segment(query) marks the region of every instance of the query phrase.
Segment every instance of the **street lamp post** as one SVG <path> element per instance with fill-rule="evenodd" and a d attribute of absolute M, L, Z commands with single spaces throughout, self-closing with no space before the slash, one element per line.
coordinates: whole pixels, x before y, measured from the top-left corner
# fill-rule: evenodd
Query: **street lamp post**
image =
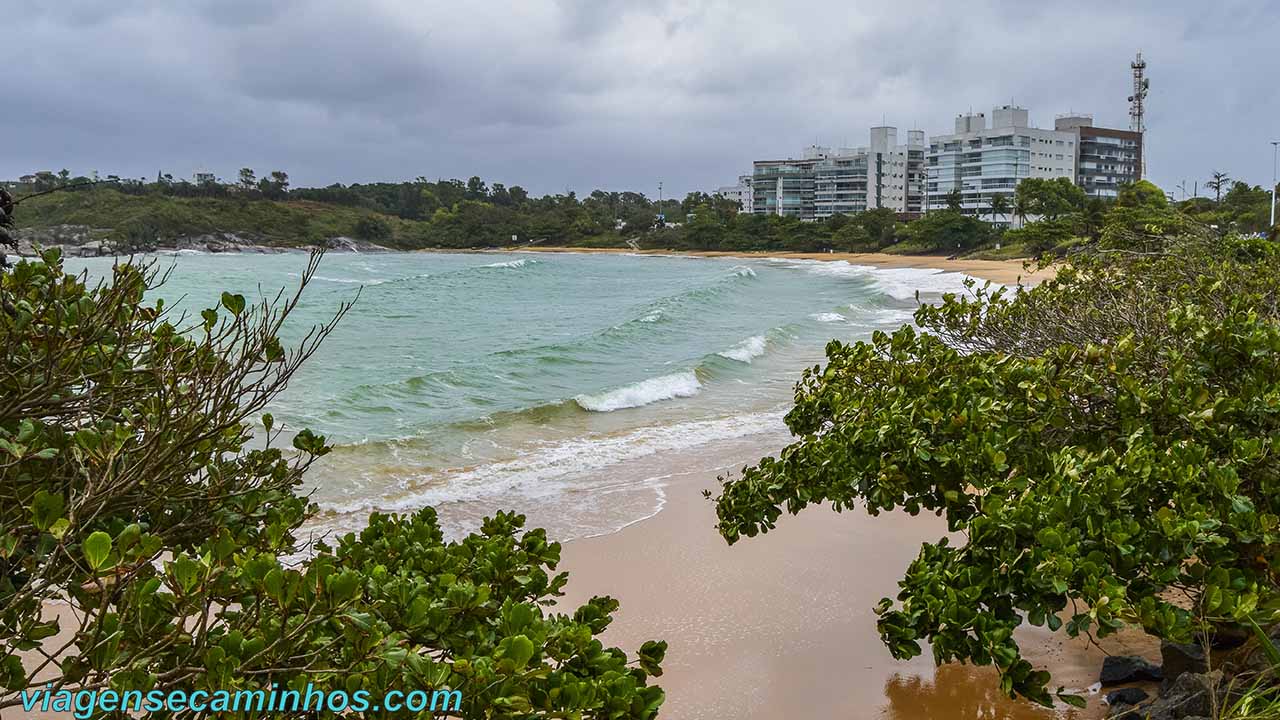
<path fill-rule="evenodd" d="M 1274 228 L 1276 224 L 1276 198 L 1277 176 L 1277 150 L 1280 149 L 1280 141 L 1272 141 L 1273 149 L 1273 179 L 1271 191 L 1271 202 L 1270 227 Z"/>

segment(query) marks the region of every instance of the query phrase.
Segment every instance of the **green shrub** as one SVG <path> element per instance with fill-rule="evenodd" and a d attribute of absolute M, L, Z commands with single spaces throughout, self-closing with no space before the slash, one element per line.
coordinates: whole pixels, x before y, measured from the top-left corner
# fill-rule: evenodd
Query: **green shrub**
<path fill-rule="evenodd" d="M 1013 631 L 1025 623 L 1100 637 L 1132 624 L 1162 638 L 1186 642 L 1205 624 L 1272 623 L 1280 606 L 1276 583 L 1280 549 L 1280 252 L 1268 242 L 1186 237 L 1138 252 L 1102 249 L 1073 257 L 1053 281 L 1017 293 L 976 291 L 973 299 L 949 296 L 937 307 L 922 307 L 915 316 L 924 333 L 909 326 L 866 342 L 829 344 L 826 366 L 806 371 L 786 420 L 797 442 L 725 483 L 717 500 L 720 533 L 731 543 L 772 529 L 782 514 L 825 502 L 840 510 L 862 504 L 871 515 L 893 510 L 937 513 L 960 539 L 925 544 L 901 581 L 897 600 L 884 599 L 877 608 L 881 637 L 895 658 L 913 657 L 927 641 L 937 662 L 966 661 L 998 667 L 1003 691 L 1049 704 L 1048 674 L 1023 660 Z"/>
<path fill-rule="evenodd" d="M 664 696 L 649 680 L 659 674 L 666 643 L 647 642 L 631 657 L 598 641 L 618 603 L 598 596 L 567 616 L 547 610 L 568 580 L 556 571 L 561 548 L 517 515 L 500 513 L 463 540 L 446 543 L 430 507 L 407 517 L 373 515 L 364 531 L 316 546 L 310 558 L 294 565 L 283 560 L 299 551 L 298 530 L 316 510 L 297 489 L 309 464 L 329 451 L 324 438 L 302 429 L 281 449 L 282 431 L 263 410 L 334 325 L 326 323 L 293 351 L 283 348 L 276 336 L 300 298 L 255 302 L 224 292 L 220 304 L 185 322 L 144 298 L 158 280 L 150 269 L 118 264 L 109 283 L 89 288 L 83 278 L 66 275 L 55 251 L 38 262 L 24 262 L 0 276 L 0 681 L 0 709 L 19 706 L 18 691 L 45 688 L 47 673 L 54 690 L 92 688 L 204 691 L 285 688 L 371 692 L 447 688 L 461 691 L 464 718 L 652 718 Z M 66 600 L 76 610 L 57 619 L 42 612 L 49 601 Z M 41 642 L 66 631 L 72 643 L 47 648 L 41 661 Z M 318 266 L 314 255 L 301 282 L 304 287 Z M 259 416 L 264 428 L 254 440 L 250 422 Z M 248 710 L 220 716 L 251 717 Z"/>

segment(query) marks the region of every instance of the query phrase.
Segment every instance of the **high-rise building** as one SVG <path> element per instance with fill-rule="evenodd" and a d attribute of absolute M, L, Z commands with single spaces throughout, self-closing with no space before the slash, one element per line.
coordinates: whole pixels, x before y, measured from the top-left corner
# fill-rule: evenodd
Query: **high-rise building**
<path fill-rule="evenodd" d="M 1006 105 L 994 109 L 989 127 L 984 113 L 957 115 L 954 134 L 931 137 L 927 153 L 927 206 L 930 211 L 946 208 L 953 192 L 959 192 L 961 210 L 967 214 L 984 215 L 990 206 L 991 197 L 998 194 L 1012 195 L 1018 183 L 1025 178 L 1051 178 L 1064 177 L 1075 181 L 1078 138 L 1077 132 L 1035 128 L 1030 125 L 1028 111 L 1021 107 Z"/>
<path fill-rule="evenodd" d="M 809 146 L 800 159 L 755 161 L 753 168 L 751 212 L 798 217 L 803 220 L 821 220 L 836 214 L 850 214 L 877 208 L 888 208 L 900 213 L 919 213 L 923 206 L 923 171 L 925 155 L 924 132 L 916 130 L 909 131 L 907 144 L 897 144 L 897 128 L 877 127 L 870 130 L 870 144 L 866 147 L 834 149 L 820 146 Z"/>
<path fill-rule="evenodd" d="M 1066 114 L 1055 118 L 1055 130 L 1074 132 L 1076 136 L 1076 167 L 1075 182 L 1089 195 L 1095 197 L 1115 198 L 1121 185 L 1141 180 L 1142 159 L 1142 132 L 1095 127 L 1092 116 L 1085 114 Z"/>
<path fill-rule="evenodd" d="M 782 160 L 762 160 L 753 162 L 752 191 L 752 213 L 797 217 L 803 220 L 814 220 L 814 169 L 818 159 Z"/>

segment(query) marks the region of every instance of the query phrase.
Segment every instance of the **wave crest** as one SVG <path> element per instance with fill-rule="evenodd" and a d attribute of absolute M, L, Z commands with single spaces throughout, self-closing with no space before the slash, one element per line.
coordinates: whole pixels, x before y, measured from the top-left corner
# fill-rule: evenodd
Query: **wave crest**
<path fill-rule="evenodd" d="M 748 364 L 755 358 L 765 354 L 767 347 L 767 341 L 765 335 L 758 335 L 745 339 L 732 349 L 716 353 L 721 357 Z"/>
<path fill-rule="evenodd" d="M 596 412 L 609 412 L 621 409 L 640 407 L 661 401 L 694 396 L 700 392 L 702 386 L 693 370 L 648 379 L 597 394 L 583 394 L 574 398 L 575 402 L 585 410 Z"/>
<path fill-rule="evenodd" d="M 516 269 L 539 263 L 539 260 L 528 258 L 522 258 L 520 259 L 493 263 L 480 266 L 480 267 L 489 268 Z"/>
<path fill-rule="evenodd" d="M 817 313 L 808 316 L 818 322 L 826 323 L 845 322 L 848 320 L 845 316 L 838 313 L 827 312 Z"/>

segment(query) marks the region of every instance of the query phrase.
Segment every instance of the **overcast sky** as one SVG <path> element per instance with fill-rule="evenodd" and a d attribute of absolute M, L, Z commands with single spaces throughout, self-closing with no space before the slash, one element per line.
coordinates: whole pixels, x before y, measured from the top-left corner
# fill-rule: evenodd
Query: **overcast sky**
<path fill-rule="evenodd" d="M 951 131 L 956 113 L 1011 102 L 1030 108 L 1033 124 L 1051 128 L 1055 113 L 1092 111 L 1097 125 L 1128 128 L 1129 62 L 1139 48 L 1149 61 L 1148 164 L 1150 178 L 1168 188 L 1206 178 L 1216 168 L 1255 184 L 1269 185 L 1272 172 L 1271 140 L 1280 140 L 1279 54 L 1280 2 L 1268 1 L 951 2 L 831 0 L 827 2 L 528 0 L 513 3 L 421 0 L 58 0 L 10 3 L 0 26 L 0 62 L 7 69 L 0 123 L 0 179 L 43 169 L 153 177 L 159 169 L 186 178 L 201 168 L 231 179 L 241 166 L 287 170 L 296 185 L 471 176 L 546 192 L 634 189 L 655 197 L 661 179 L 668 196 L 730 183 L 756 159 L 795 156 L 808 144 L 865 145 L 868 126 L 884 123 L 939 134 Z"/>

